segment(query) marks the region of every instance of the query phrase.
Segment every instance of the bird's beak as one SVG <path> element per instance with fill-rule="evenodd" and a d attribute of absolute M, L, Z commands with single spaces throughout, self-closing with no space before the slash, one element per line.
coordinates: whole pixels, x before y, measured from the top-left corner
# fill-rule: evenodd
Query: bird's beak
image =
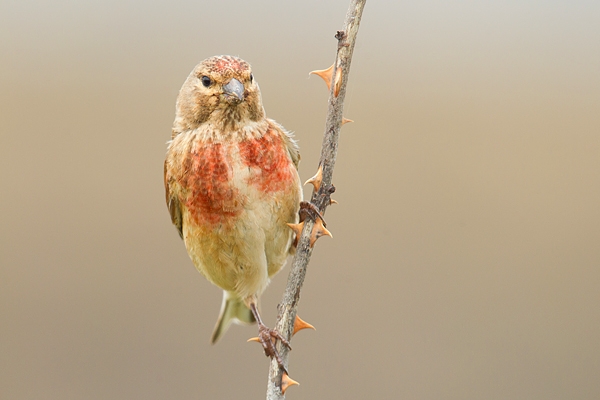
<path fill-rule="evenodd" d="M 244 101 L 244 93 L 245 89 L 243 84 L 239 81 L 233 77 L 227 84 L 223 86 L 223 92 L 228 96 L 234 97 L 239 102 Z"/>

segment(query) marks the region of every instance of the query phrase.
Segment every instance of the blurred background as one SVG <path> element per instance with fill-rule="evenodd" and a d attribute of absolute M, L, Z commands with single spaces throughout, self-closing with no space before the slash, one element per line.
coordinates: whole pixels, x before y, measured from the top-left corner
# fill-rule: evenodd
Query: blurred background
<path fill-rule="evenodd" d="M 357 121 L 343 127 L 334 179 L 338 204 L 328 210 L 327 221 L 335 239 L 321 238 L 312 257 L 298 313 L 318 328 L 295 336 L 289 374 L 302 385 L 288 390 L 288 399 L 346 398 L 425 399 L 599 399 L 600 390 L 600 3 L 596 1 L 521 1 L 491 2 L 471 1 L 367 2 L 351 69 L 344 116 Z M 349 1 L 117 1 L 5 1 L 0 6 L 0 394 L 1 399 L 259 399 L 265 397 L 268 363 L 258 345 L 245 343 L 257 329 L 234 325 L 216 347 L 208 343 L 221 304 L 221 292 L 196 272 L 171 222 L 164 201 L 163 162 L 179 88 L 196 63 L 215 54 L 234 54 L 250 62 L 261 88 L 267 114 L 297 134 L 302 149 L 301 178 L 313 176 L 319 157 L 328 96 L 323 81 L 307 72 L 331 65 L 336 49 L 335 31 L 341 29 Z M 284 268 L 262 298 L 264 319 L 273 326 L 288 272 Z"/>

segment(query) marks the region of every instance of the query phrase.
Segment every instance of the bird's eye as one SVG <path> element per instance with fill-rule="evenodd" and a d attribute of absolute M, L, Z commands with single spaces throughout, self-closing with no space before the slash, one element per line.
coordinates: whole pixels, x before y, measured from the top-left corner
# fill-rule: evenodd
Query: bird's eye
<path fill-rule="evenodd" d="M 203 86 L 208 87 L 212 84 L 212 80 L 208 77 L 206 76 L 202 76 L 201 79 Z"/>
<path fill-rule="evenodd" d="M 254 75 L 250 74 L 250 80 L 251 84 L 253 81 L 253 76 Z"/>

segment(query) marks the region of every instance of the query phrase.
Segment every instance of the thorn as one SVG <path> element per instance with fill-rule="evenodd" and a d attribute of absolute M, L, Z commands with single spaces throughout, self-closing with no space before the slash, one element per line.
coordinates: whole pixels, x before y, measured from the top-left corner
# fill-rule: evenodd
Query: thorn
<path fill-rule="evenodd" d="M 281 390 L 282 394 L 285 394 L 285 391 L 291 386 L 295 385 L 299 385 L 299 383 L 290 378 L 288 374 L 284 372 L 282 375 L 281 386 Z"/>
<path fill-rule="evenodd" d="M 298 237 L 301 235 L 304 224 L 304 222 L 299 222 L 301 223 L 295 224 L 287 223 L 288 226 L 293 230 L 297 237 Z"/>
<path fill-rule="evenodd" d="M 344 124 L 354 122 L 353 120 L 349 119 L 343 117 L 342 120 L 341 125 L 343 126 Z"/>
<path fill-rule="evenodd" d="M 313 325 L 310 324 L 304 321 L 303 321 L 297 314 L 294 322 L 294 326 L 292 336 L 296 334 L 299 331 L 303 329 L 311 329 L 316 330 Z"/>
<path fill-rule="evenodd" d="M 259 337 L 253 337 L 249 339 L 248 338 L 247 343 L 253 342 L 256 342 L 262 344 L 262 343 Z M 271 340 L 274 344 L 275 342 L 275 338 L 271 338 Z"/>
<path fill-rule="evenodd" d="M 304 221 L 301 222 L 297 224 L 293 224 L 287 223 L 288 226 L 294 231 L 295 235 L 295 236 L 292 246 L 297 247 L 299 240 L 300 239 L 304 224 Z"/>
<path fill-rule="evenodd" d="M 339 93 L 341 87 L 341 83 L 342 79 L 341 80 L 342 75 L 342 71 L 340 67 L 338 67 L 336 71 L 335 79 L 334 84 L 334 96 L 337 97 Z"/>
<path fill-rule="evenodd" d="M 340 204 L 335 200 L 330 198 L 330 205 L 336 204 Z"/>
<path fill-rule="evenodd" d="M 316 174 L 311 178 L 304 183 L 304 185 L 311 183 L 314 187 L 315 192 L 319 190 L 322 180 L 322 166 L 319 166 L 319 168 Z"/>
<path fill-rule="evenodd" d="M 317 239 L 321 237 L 322 236 L 327 236 L 332 237 L 332 234 L 323 226 L 323 222 L 321 219 L 317 219 L 315 222 L 310 238 L 310 247 L 312 248 Z"/>
<path fill-rule="evenodd" d="M 314 74 L 320 76 L 325 82 L 328 88 L 330 91 L 330 87 L 332 78 L 332 74 L 334 66 L 334 64 L 332 64 L 329 68 L 322 70 L 317 70 L 309 72 L 309 75 Z"/>

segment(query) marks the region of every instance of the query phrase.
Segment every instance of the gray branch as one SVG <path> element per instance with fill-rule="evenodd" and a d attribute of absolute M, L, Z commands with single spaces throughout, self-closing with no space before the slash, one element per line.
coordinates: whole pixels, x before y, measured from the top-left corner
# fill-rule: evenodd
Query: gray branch
<path fill-rule="evenodd" d="M 366 0 L 351 0 L 346 16 L 343 30 L 337 32 L 335 36 L 338 41 L 337 52 L 331 80 L 328 110 L 319 166 L 322 166 L 322 182 L 318 190 L 313 192 L 311 201 L 323 215 L 330 204 L 330 196 L 335 189 L 332 184 L 332 178 L 337 154 L 338 142 L 343 116 L 343 107 L 352 56 L 362 14 Z M 291 267 L 285 292 L 282 301 L 278 307 L 278 315 L 276 329 L 289 340 L 291 339 L 300 293 L 305 277 L 306 271 L 313 249 L 310 245 L 310 238 L 315 222 L 312 218 L 307 217 L 304 222 L 304 226 L 297 245 L 297 249 Z M 280 400 L 286 397 L 281 391 L 281 383 L 283 372 L 276 360 L 271 360 L 267 392 L 267 400 Z M 289 353 L 287 348 L 278 343 L 277 348 L 287 368 Z"/>

